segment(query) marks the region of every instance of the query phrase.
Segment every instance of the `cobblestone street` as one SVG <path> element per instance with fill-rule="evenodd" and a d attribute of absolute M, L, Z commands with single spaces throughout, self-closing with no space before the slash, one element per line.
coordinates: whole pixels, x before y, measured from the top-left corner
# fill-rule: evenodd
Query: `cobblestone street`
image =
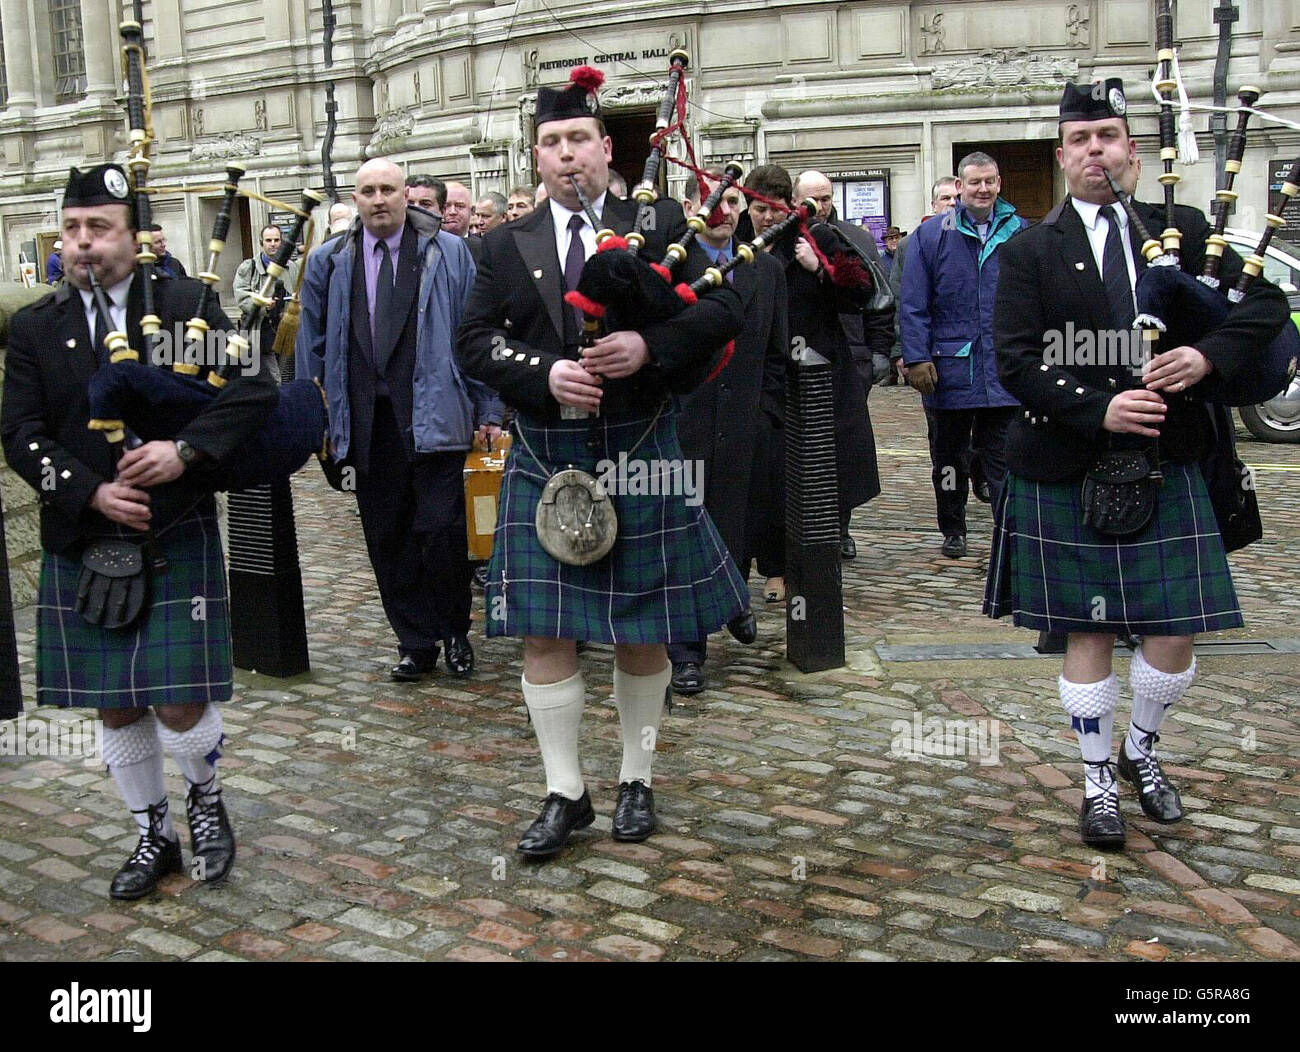
<path fill-rule="evenodd" d="M 751 649 L 714 636 L 706 693 L 679 701 L 662 726 L 654 783 L 662 830 L 643 844 L 617 844 L 609 836 L 620 754 L 617 714 L 609 701 L 613 652 L 601 646 L 587 650 L 584 767 L 599 818 L 555 861 L 523 865 L 513 847 L 545 795 L 541 764 L 521 699 L 519 641 L 481 638 L 482 593 L 475 594 L 477 674 L 463 682 L 442 671 L 412 687 L 389 682 L 396 647 L 382 613 L 350 497 L 330 492 L 314 464 L 294 480 L 313 672 L 290 682 L 238 672 L 235 701 L 223 709 L 229 740 L 221 768 L 240 853 L 229 883 L 216 889 L 171 876 L 157 895 L 135 904 L 110 903 L 107 883 L 136 842 L 127 814 L 103 766 L 67 759 L 5 757 L 0 768 L 0 959 L 7 960 L 687 960 L 934 960 L 1041 959 L 1300 960 L 1300 475 L 1300 445 L 1265 445 L 1241 431 L 1241 457 L 1256 468 L 1266 540 L 1230 557 L 1248 627 L 1203 640 L 1196 683 L 1166 721 L 1160 749 L 1189 814 L 1178 826 L 1156 826 L 1141 815 L 1131 785 L 1120 792 L 1130 837 L 1124 852 L 1102 855 L 1079 841 L 1080 760 L 1055 691 L 1061 659 L 1032 655 L 1033 634 L 979 615 L 991 527 L 987 506 L 970 501 L 970 558 L 941 558 L 919 398 L 908 389 L 881 388 L 870 395 L 885 494 L 853 517 L 859 558 L 844 565 L 848 668 L 803 676 L 784 660 L 784 609 L 762 603 L 761 578 L 751 581 L 761 638 Z M 905 745 L 930 734 L 935 718 L 979 729 L 978 746 L 955 756 L 908 755 Z M 25 695 L 33 696 L 33 609 L 18 614 Z M 1116 664 L 1123 690 L 1114 739 L 1121 740 L 1129 708 L 1126 649 Z M 183 816 L 183 782 L 168 760 L 172 811 Z"/>

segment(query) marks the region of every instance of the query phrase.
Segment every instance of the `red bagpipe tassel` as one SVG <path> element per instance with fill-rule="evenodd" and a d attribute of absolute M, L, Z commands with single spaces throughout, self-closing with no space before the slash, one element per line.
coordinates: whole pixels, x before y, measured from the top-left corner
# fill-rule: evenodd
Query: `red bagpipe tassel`
<path fill-rule="evenodd" d="M 723 350 L 722 355 L 718 364 L 710 373 L 703 382 L 705 384 L 709 383 L 719 375 L 725 368 L 733 356 L 735 349 L 735 344 L 734 339 L 727 343 Z"/>
<path fill-rule="evenodd" d="M 597 302 L 577 290 L 565 292 L 564 300 L 570 305 L 580 310 L 587 316 L 600 319 L 604 316 L 606 309 L 605 305 Z"/>
<path fill-rule="evenodd" d="M 679 298 L 688 306 L 692 306 L 698 302 L 698 296 L 692 288 L 684 283 L 679 283 L 674 290 Z"/>
<path fill-rule="evenodd" d="M 608 237 L 597 246 L 597 252 L 603 252 L 613 250 L 628 250 L 628 244 L 627 240 L 619 235 L 613 235 Z"/>
<path fill-rule="evenodd" d="M 669 268 L 660 263 L 650 263 L 651 269 L 655 271 L 666 283 L 671 283 L 672 279 L 672 275 Z"/>

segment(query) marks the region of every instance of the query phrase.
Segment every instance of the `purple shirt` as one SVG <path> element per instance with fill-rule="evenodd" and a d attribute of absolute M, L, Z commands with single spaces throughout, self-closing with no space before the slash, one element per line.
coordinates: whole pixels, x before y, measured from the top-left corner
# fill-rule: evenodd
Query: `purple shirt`
<path fill-rule="evenodd" d="M 378 277 L 382 258 L 382 254 L 377 247 L 380 241 L 371 231 L 363 228 L 362 248 L 364 253 L 365 275 L 368 308 L 370 317 L 370 330 L 373 344 L 375 331 L 374 318 Z M 384 240 L 389 249 L 394 280 L 397 272 L 400 246 L 404 230 L 404 225 Z"/>

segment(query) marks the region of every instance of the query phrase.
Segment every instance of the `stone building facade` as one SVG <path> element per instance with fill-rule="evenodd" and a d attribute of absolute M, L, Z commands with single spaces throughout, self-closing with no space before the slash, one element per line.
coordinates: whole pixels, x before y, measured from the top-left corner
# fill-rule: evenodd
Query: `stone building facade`
<path fill-rule="evenodd" d="M 527 143 L 537 86 L 563 84 L 573 66 L 586 61 L 607 73 L 603 97 L 619 166 L 636 181 L 671 47 L 690 51 L 688 127 L 702 160 L 821 168 L 843 183 L 875 179 L 875 207 L 906 229 L 924 212 L 930 183 L 970 148 L 984 148 L 1002 162 L 1006 195 L 1031 217 L 1043 214 L 1064 190 L 1054 161 L 1055 107 L 1062 80 L 1120 75 L 1129 83 L 1132 123 L 1146 161 L 1140 195 L 1158 198 L 1155 105 L 1144 83 L 1154 63 L 1153 0 L 978 0 L 819 2 L 732 0 L 701 7 L 667 0 L 618 0 L 596 7 L 573 0 L 333 0 L 333 64 L 326 68 L 323 45 L 325 0 L 143 0 L 156 138 L 152 183 L 211 187 L 231 157 L 248 166 L 245 186 L 294 201 L 303 184 L 321 186 L 326 84 L 333 83 L 339 114 L 332 159 L 342 189 L 364 157 L 388 155 L 408 170 L 470 181 L 476 194 L 534 181 Z M 127 0 L 2 0 L 4 107 L 0 115 L 0 269 L 13 281 L 23 245 L 45 248 L 56 229 L 60 189 L 68 166 L 119 156 L 124 146 L 117 25 Z M 1228 79 L 1230 91 L 1249 81 L 1266 91 L 1264 106 L 1284 116 L 1300 117 L 1300 0 L 1239 0 Z M 1209 102 L 1217 37 L 1212 0 L 1179 0 L 1177 17 L 1184 75 L 1194 102 Z M 1300 156 L 1300 133 L 1256 122 L 1241 184 L 1240 226 L 1259 225 L 1267 199 L 1267 162 Z M 173 252 L 195 270 L 220 194 L 215 189 L 155 200 Z M 1204 112 L 1194 116 L 1205 161 L 1186 172 L 1179 199 L 1205 207 L 1213 191 L 1213 149 Z M 242 215 L 225 262 L 230 273 L 273 210 L 256 201 Z M 669 165 L 669 190 L 680 190 L 685 172 Z"/>

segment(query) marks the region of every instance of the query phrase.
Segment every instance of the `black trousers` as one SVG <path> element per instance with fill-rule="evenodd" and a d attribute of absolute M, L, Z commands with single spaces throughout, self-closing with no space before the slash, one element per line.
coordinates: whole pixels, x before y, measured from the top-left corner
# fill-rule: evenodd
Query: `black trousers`
<path fill-rule="evenodd" d="M 932 466 L 932 480 L 936 498 L 938 527 L 944 536 L 965 535 L 967 531 L 965 513 L 971 470 L 971 447 L 975 447 L 984 477 L 988 483 L 995 503 L 1006 474 L 1005 435 L 1016 409 L 1007 407 L 940 410 L 926 410 L 928 435 Z"/>
<path fill-rule="evenodd" d="M 357 471 L 357 497 L 365 539 L 387 618 L 398 639 L 400 652 L 422 661 L 434 657 L 440 642 L 452 635 L 469 632 L 471 600 L 463 478 L 465 452 L 412 453 L 405 448 L 388 398 L 376 400 L 369 471 Z"/>

